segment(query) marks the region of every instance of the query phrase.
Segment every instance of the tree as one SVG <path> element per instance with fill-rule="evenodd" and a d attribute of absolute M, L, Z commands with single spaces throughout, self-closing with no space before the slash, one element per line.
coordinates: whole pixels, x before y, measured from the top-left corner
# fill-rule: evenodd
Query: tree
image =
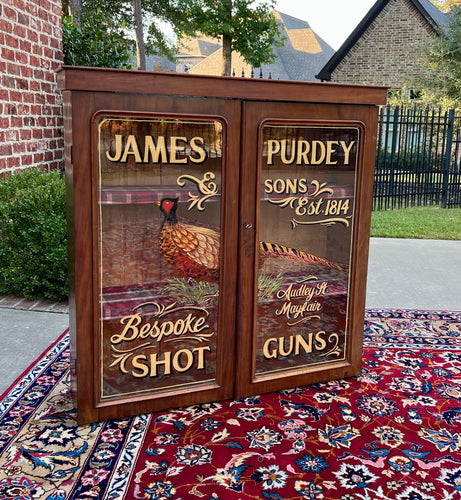
<path fill-rule="evenodd" d="M 186 23 L 178 22 L 175 26 L 175 30 L 179 38 L 186 36 L 196 36 L 198 32 L 217 39 L 222 39 L 223 49 L 223 75 L 231 76 L 231 56 L 233 50 L 239 52 L 246 62 L 254 67 L 260 67 L 261 64 L 274 62 L 275 56 L 272 49 L 273 45 L 282 45 L 283 41 L 280 37 L 280 32 L 273 11 L 275 4 L 274 0 L 257 4 L 252 0 L 177 0 L 178 9 L 185 13 Z"/>
<path fill-rule="evenodd" d="M 155 53 L 174 59 L 174 51 L 173 42 L 167 39 L 163 32 L 156 27 L 156 18 L 169 22 L 178 15 L 182 18 L 183 14 L 175 8 L 174 1 L 166 0 L 62 0 L 64 18 L 71 17 L 65 21 L 66 29 L 70 29 L 69 22 L 78 27 L 81 23 L 81 19 L 85 18 L 86 23 L 96 24 L 91 19 L 93 13 L 99 11 L 103 13 L 105 24 L 111 27 L 110 31 L 106 28 L 108 44 L 114 45 L 110 39 L 113 34 L 121 35 L 128 40 L 127 34 L 131 29 L 134 34 L 133 38 L 136 42 L 138 68 L 144 70 L 146 66 L 145 59 L 145 53 Z M 87 32 L 87 36 L 92 36 L 92 32 Z M 112 67 L 122 67 L 118 64 Z M 92 40 L 88 39 L 87 44 Z M 147 37 L 144 36 L 147 31 Z"/>
<path fill-rule="evenodd" d="M 62 11 L 64 16 L 70 16 L 72 19 L 74 24 L 78 25 L 79 19 L 83 13 L 83 9 L 82 0 L 62 0 Z"/>
<path fill-rule="evenodd" d="M 422 90 L 426 99 L 442 104 L 450 106 L 461 106 L 461 4 L 459 4 L 449 12 L 450 20 L 447 27 L 441 37 L 434 43 L 426 48 L 423 60 L 423 64 L 427 71 L 426 75 L 416 82 Z"/>
<path fill-rule="evenodd" d="M 224 61 L 223 74 L 230 75 L 231 69 L 231 51 L 238 51 L 249 65 L 257 67 L 264 63 L 274 62 L 275 58 L 271 46 L 282 44 L 276 20 L 272 12 L 275 0 L 269 0 L 265 3 L 255 4 L 255 0 L 79 0 L 82 2 L 83 16 L 99 9 L 103 12 L 106 19 L 110 19 L 114 30 L 133 30 L 136 34 L 136 41 L 139 69 L 145 69 L 145 52 L 165 56 L 171 60 L 175 59 L 175 51 L 174 41 L 169 39 L 159 27 L 159 21 L 169 23 L 177 37 L 194 36 L 199 32 L 223 40 Z M 77 0 L 64 0 L 63 8 L 68 4 L 71 10 Z"/>
<path fill-rule="evenodd" d="M 137 59 L 138 70 L 146 70 L 146 58 L 144 38 L 144 34 L 142 12 L 141 0 L 133 0 L 134 24 L 135 31 L 136 35 Z"/>
<path fill-rule="evenodd" d="M 62 22 L 63 40 L 64 63 L 70 65 L 123 68 L 127 69 L 131 67 L 133 44 L 125 35 L 122 27 L 114 26 L 109 16 L 100 9 L 84 11 L 78 19 L 78 23 L 75 23 L 71 16 L 63 16 Z"/>
<path fill-rule="evenodd" d="M 431 0 L 432 3 L 443 12 L 447 12 L 451 10 L 452 8 L 461 3 L 461 0 Z"/>

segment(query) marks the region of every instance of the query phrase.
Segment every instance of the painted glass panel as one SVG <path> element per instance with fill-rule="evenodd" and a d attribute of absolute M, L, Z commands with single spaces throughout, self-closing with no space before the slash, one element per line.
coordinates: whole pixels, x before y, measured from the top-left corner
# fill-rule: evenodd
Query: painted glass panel
<path fill-rule="evenodd" d="M 341 361 L 347 358 L 348 314 L 348 294 L 350 285 L 356 178 L 360 132 L 359 127 L 350 127 L 266 122 L 261 128 L 260 157 L 261 161 L 258 275 L 256 334 L 254 341 L 255 360 L 253 378 L 257 380 L 267 376 L 273 378 Z"/>
<path fill-rule="evenodd" d="M 99 238 L 98 267 L 100 271 L 99 283 L 100 379 L 100 401 L 200 386 L 215 383 L 217 375 L 219 276 L 220 272 L 221 176 L 223 165 L 223 123 L 216 119 L 206 120 L 166 116 L 103 116 L 97 119 L 97 143 L 98 165 L 97 195 Z"/>

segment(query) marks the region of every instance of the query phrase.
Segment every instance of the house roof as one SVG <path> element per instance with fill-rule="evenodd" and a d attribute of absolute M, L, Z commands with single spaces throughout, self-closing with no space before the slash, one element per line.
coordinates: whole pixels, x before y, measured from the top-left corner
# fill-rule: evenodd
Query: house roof
<path fill-rule="evenodd" d="M 198 63 L 189 69 L 189 73 L 199 75 L 197 74 L 208 75 L 218 75 L 222 74 L 223 66 L 223 48 L 221 46 L 209 56 Z M 248 65 L 238 53 L 232 52 L 231 56 L 232 60 L 232 67 L 236 76 L 241 76 L 243 70 L 244 75 L 248 77 L 250 76 L 252 68 Z"/>
<path fill-rule="evenodd" d="M 334 53 L 333 49 L 313 31 L 308 22 L 274 10 L 275 16 L 281 32 L 285 39 L 284 45 L 280 47 L 274 46 L 272 48 L 277 60 L 272 64 L 264 64 L 254 72 L 257 78 L 261 69 L 264 78 L 270 77 L 273 79 L 307 81 L 314 81 L 316 73 Z M 220 45 L 218 50 L 188 70 L 192 74 L 219 74 L 222 69 L 222 50 Z M 250 76 L 251 68 L 240 55 L 232 53 L 232 68 L 236 76 L 241 76 L 243 70 L 245 76 Z"/>
<path fill-rule="evenodd" d="M 193 37 L 182 40 L 179 55 L 183 55 L 203 57 L 207 57 L 223 46 L 222 45 L 219 40 L 203 35 L 198 36 L 200 37 L 192 38 Z"/>
<path fill-rule="evenodd" d="M 343 44 L 332 56 L 316 76 L 317 79 L 329 81 L 331 78 L 331 74 L 359 39 L 375 20 L 390 0 L 377 0 L 370 10 Z M 428 0 L 410 0 L 423 17 L 432 27 L 439 35 L 448 22 L 448 16 L 443 13 Z"/>
<path fill-rule="evenodd" d="M 175 72 L 176 68 L 176 64 L 165 57 L 154 55 L 146 55 L 146 69 L 150 71 L 160 71 Z"/>

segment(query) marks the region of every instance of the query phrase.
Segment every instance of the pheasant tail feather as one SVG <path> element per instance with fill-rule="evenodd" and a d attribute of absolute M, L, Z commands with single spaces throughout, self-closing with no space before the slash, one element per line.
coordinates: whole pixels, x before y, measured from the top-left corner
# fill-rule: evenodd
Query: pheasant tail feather
<path fill-rule="evenodd" d="M 281 245 L 262 241 L 260 244 L 260 255 L 263 259 L 269 257 L 280 257 L 299 261 L 317 264 L 339 270 L 343 269 L 336 264 L 328 260 L 306 252 Z"/>

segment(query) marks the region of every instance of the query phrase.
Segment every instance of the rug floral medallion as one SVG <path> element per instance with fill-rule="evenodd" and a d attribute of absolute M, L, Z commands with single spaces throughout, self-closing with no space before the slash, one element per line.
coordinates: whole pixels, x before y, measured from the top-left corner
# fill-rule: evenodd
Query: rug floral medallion
<path fill-rule="evenodd" d="M 74 407 L 70 396 L 68 336 L 64 336 L 29 369 L 3 397 L 0 403 L 0 500 L 64 499 L 139 500 L 190 499 L 218 500 L 255 499 L 410 500 L 461 499 L 461 313 L 420 311 L 370 310 L 366 313 L 363 367 L 361 376 L 233 401 L 224 401 L 76 427 Z"/>

